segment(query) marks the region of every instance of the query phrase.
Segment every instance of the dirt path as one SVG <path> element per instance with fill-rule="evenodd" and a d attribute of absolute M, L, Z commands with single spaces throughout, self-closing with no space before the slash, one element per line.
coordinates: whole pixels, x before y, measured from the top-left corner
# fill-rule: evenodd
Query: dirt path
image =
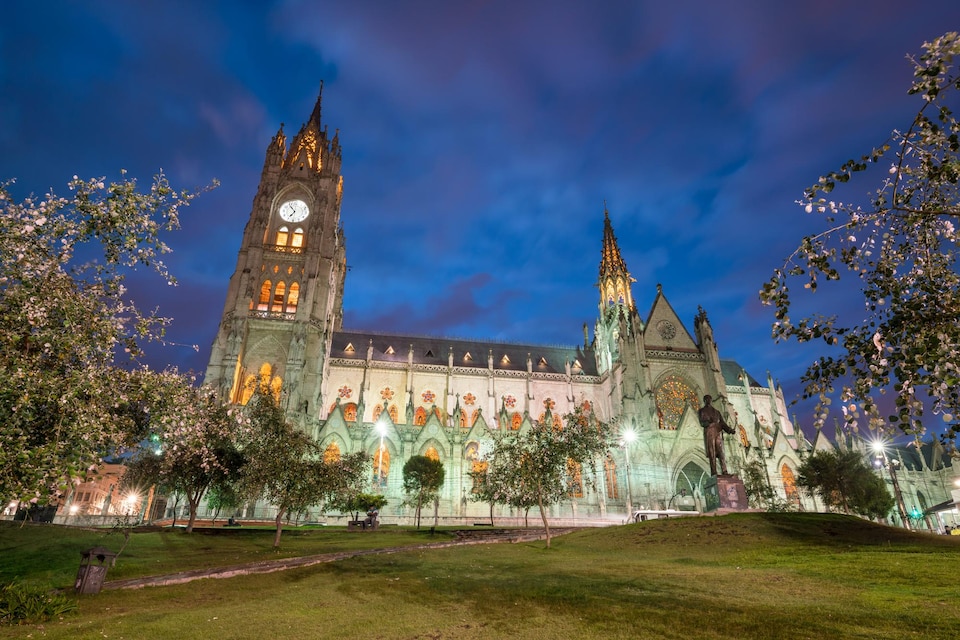
<path fill-rule="evenodd" d="M 216 568 L 192 570 L 170 574 L 120 580 L 108 581 L 103 584 L 102 590 L 125 589 L 135 589 L 152 586 L 161 586 L 179 584 L 207 578 L 229 578 L 242 575 L 262 574 L 325 563 L 334 562 L 348 558 L 369 555 L 381 555 L 421 549 L 434 549 L 473 544 L 490 544 L 508 542 L 514 543 L 538 540 L 545 537 L 542 530 L 530 531 L 507 530 L 500 532 L 493 531 L 473 532 L 456 532 L 458 536 L 454 540 L 418 545 L 350 551 L 257 562 Z M 551 529 L 551 537 L 568 533 L 574 529 Z"/>

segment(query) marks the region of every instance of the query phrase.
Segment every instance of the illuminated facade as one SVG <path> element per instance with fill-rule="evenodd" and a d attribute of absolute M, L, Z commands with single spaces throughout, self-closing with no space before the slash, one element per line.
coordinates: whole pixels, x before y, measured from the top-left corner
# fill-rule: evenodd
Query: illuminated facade
<path fill-rule="evenodd" d="M 563 347 L 377 333 L 341 327 L 346 264 L 344 238 L 339 220 L 342 189 L 340 143 L 322 124 L 319 97 L 312 115 L 288 144 L 282 127 L 270 142 L 206 374 L 206 382 L 217 385 L 223 396 L 240 403 L 248 400 L 247 382 L 255 378 L 268 382 L 279 396 L 291 421 L 315 436 L 327 453 L 365 451 L 371 455 L 371 482 L 390 500 L 382 515 L 406 516 L 401 490 L 403 462 L 414 454 L 441 459 L 447 472 L 439 509 L 444 518 L 483 518 L 490 507 L 471 500 L 473 470 L 479 470 L 493 430 L 528 429 L 534 421 L 557 421 L 576 406 L 588 404 L 602 420 L 615 420 L 625 440 L 596 467 L 595 488 L 581 481 L 590 470 L 571 469 L 571 498 L 554 508 L 554 517 L 623 520 L 631 509 L 700 508 L 709 465 L 696 412 L 707 393 L 739 433 L 726 439 L 728 465 L 734 473 L 748 460 L 761 461 L 775 490 L 801 507 L 812 508 L 794 486 L 802 453 L 812 448 L 789 420 L 783 396 L 768 374 L 765 385 L 758 382 L 732 360 L 720 357 L 706 312 L 699 308 L 689 330 L 658 287 L 646 316 L 637 312 L 628 271 L 606 210 L 602 230 L 598 315 L 591 340 L 586 325 L 582 343 Z"/>

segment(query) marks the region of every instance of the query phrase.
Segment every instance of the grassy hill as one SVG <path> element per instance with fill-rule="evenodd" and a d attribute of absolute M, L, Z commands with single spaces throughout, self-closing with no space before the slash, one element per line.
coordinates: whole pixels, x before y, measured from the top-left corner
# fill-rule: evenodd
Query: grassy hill
<path fill-rule="evenodd" d="M 734 514 L 726 516 L 661 520 L 572 533 L 556 539 L 550 550 L 540 542 L 415 549 L 389 555 L 365 556 L 285 572 L 136 590 L 108 591 L 81 599 L 79 614 L 40 627 L 0 628 L 0 637 L 87 638 L 473 638 L 960 638 L 960 538 L 907 532 L 843 516 L 816 514 Z M 269 557 L 270 531 L 245 531 L 241 533 L 187 536 L 179 531 L 135 533 L 108 579 L 169 571 L 205 563 L 215 566 Z M 7 559 L 16 556 L 21 579 L 44 577 L 60 587 L 72 582 L 86 536 L 104 535 L 50 527 L 0 528 L 0 581 L 10 578 Z M 286 532 L 281 555 L 323 553 L 352 546 L 397 546 L 445 539 L 451 532 L 428 533 L 397 529 L 361 534 L 325 529 Z"/>

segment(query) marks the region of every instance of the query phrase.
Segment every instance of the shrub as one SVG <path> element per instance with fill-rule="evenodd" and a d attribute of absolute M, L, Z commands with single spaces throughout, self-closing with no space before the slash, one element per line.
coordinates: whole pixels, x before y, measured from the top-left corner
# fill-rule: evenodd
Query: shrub
<path fill-rule="evenodd" d="M 76 601 L 62 594 L 51 592 L 40 587 L 33 587 L 14 582 L 0 586 L 0 625 L 10 625 L 42 622 L 74 611 L 77 607 Z"/>

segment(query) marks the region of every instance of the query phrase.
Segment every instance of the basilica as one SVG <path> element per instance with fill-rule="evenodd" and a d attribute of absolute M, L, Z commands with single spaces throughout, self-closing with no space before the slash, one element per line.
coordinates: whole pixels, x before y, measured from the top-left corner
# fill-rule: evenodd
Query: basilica
<path fill-rule="evenodd" d="M 697 412 L 707 394 L 736 432 L 724 439 L 727 464 L 733 474 L 756 462 L 783 503 L 799 509 L 817 509 L 812 499 L 796 488 L 796 474 L 803 457 L 812 449 L 834 447 L 821 433 L 810 443 L 788 417 L 784 396 L 769 374 L 759 380 L 717 348 L 707 310 L 700 308 L 682 318 L 659 285 L 647 303 L 639 305 L 607 210 L 598 219 L 599 270 L 596 284 L 599 294 L 595 326 L 572 327 L 571 344 L 565 347 L 377 332 L 342 326 L 342 304 L 347 271 L 345 240 L 340 218 L 343 189 L 339 132 L 331 137 L 321 121 L 321 97 L 311 115 L 289 142 L 282 126 L 269 144 L 204 380 L 232 401 L 245 404 L 256 379 L 276 390 L 290 421 L 314 436 L 329 456 L 358 451 L 369 453 L 371 486 L 389 500 L 381 515 L 387 521 L 408 522 L 413 509 L 404 505 L 401 470 L 409 456 L 422 455 L 441 460 L 446 473 L 438 510 L 443 523 L 466 523 L 489 516 L 489 506 L 476 500 L 471 472 L 479 469 L 494 431 L 529 429 L 536 421 L 560 421 L 577 406 L 590 407 L 600 419 L 617 425 L 616 447 L 592 470 L 570 468 L 570 498 L 553 507 L 551 516 L 562 521 L 622 521 L 641 510 L 704 510 L 704 488 L 711 474 Z M 504 506 L 497 517 L 521 517 Z"/>

